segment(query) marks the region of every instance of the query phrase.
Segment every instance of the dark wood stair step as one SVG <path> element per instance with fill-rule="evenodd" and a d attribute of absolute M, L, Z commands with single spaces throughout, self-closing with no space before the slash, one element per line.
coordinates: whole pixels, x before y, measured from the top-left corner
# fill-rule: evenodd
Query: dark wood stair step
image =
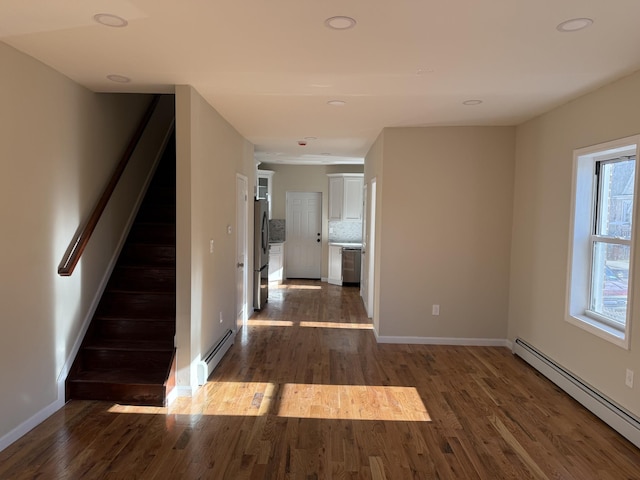
<path fill-rule="evenodd" d="M 152 223 L 134 223 L 128 237 L 127 242 L 155 245 L 168 245 L 175 246 L 176 238 L 176 230 L 175 225 L 170 224 Z"/>
<path fill-rule="evenodd" d="M 102 400 L 134 405 L 165 406 L 167 391 L 165 384 L 167 371 L 145 371 L 120 369 L 122 370 L 90 370 L 79 372 L 67 382 L 67 398 L 94 400 Z"/>
<path fill-rule="evenodd" d="M 145 266 L 169 266 L 175 268 L 176 256 L 176 250 L 175 245 L 158 245 L 130 242 L 125 245 L 118 260 L 118 265 Z"/>
<path fill-rule="evenodd" d="M 147 205 L 143 204 L 136 218 L 136 222 L 145 223 L 158 223 L 175 225 L 176 221 L 176 212 L 175 203 L 172 205 L 163 206 L 157 205 Z"/>
<path fill-rule="evenodd" d="M 124 318 L 95 317 L 95 322 L 93 326 L 94 331 L 94 335 L 107 339 L 154 340 L 172 340 L 175 335 L 175 323 L 174 319 L 156 319 L 136 318 L 138 319 Z"/>
<path fill-rule="evenodd" d="M 132 342 L 108 341 L 101 339 L 88 342 L 81 350 L 82 355 L 81 370 L 118 370 L 139 369 L 143 371 L 164 371 L 170 363 L 173 353 L 173 342 Z"/>
<path fill-rule="evenodd" d="M 119 291 L 105 291 L 98 307 L 96 314 L 101 317 L 136 318 L 175 319 L 175 311 L 176 305 L 175 292 L 169 293 L 143 293 Z"/>
<path fill-rule="evenodd" d="M 145 292 L 155 292 L 174 293 L 176 288 L 176 279 L 175 268 L 170 266 L 166 267 L 147 267 L 124 265 L 118 265 L 114 270 L 110 279 L 107 289 L 111 290 Z"/>

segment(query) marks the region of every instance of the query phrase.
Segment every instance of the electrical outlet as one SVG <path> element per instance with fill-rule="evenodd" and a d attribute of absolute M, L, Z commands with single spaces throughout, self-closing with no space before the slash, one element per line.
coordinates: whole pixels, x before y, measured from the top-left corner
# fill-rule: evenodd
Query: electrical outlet
<path fill-rule="evenodd" d="M 213 254 L 214 248 L 214 240 L 212 239 L 211 238 L 209 246 L 210 248 L 210 253 Z"/>
<path fill-rule="evenodd" d="M 627 387 L 632 388 L 633 388 L 633 385 L 634 371 L 630 369 L 627 369 L 626 372 L 626 376 L 625 383 Z"/>
<path fill-rule="evenodd" d="M 439 315 L 439 311 L 440 311 L 439 305 L 435 304 L 433 305 L 432 306 L 432 315 L 437 316 Z"/>

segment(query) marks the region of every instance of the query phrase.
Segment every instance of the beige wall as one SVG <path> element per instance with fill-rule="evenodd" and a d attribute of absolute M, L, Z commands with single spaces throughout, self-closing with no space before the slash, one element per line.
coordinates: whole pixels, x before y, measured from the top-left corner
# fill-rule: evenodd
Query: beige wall
<path fill-rule="evenodd" d="M 379 272 L 379 335 L 395 337 L 439 337 L 501 339 L 506 338 L 509 282 L 509 259 L 512 219 L 513 163 L 515 144 L 515 129 L 510 127 L 434 127 L 430 128 L 387 128 L 383 132 L 382 161 L 384 168 L 384 183 L 378 185 L 381 197 L 378 207 L 380 211 Z M 440 305 L 440 316 L 431 316 L 432 304 Z"/>
<path fill-rule="evenodd" d="M 178 386 L 187 388 L 196 386 L 194 363 L 221 338 L 225 331 L 236 327 L 236 235 L 236 207 L 235 203 L 236 172 L 247 176 L 250 190 L 255 180 L 253 157 L 253 147 L 190 86 L 176 86 L 177 160 L 177 213 L 178 217 L 177 244 L 177 279 L 178 287 L 177 296 Z M 210 240 L 214 241 L 214 251 L 210 254 Z M 250 201 L 250 219 L 253 218 L 253 205 Z M 253 247 L 250 243 L 249 255 Z M 252 298 L 249 290 L 248 299 Z"/>
<path fill-rule="evenodd" d="M 335 173 L 363 173 L 363 165 L 297 165 L 275 164 L 260 164 L 259 170 L 270 170 L 275 172 L 273 177 L 272 208 L 272 219 L 286 219 L 286 192 L 322 192 L 322 235 L 323 241 L 322 264 L 322 277 L 326 279 L 328 272 L 328 180 L 327 174 Z"/>
<path fill-rule="evenodd" d="M 0 260 L 4 274 L 0 296 L 2 331 L 0 338 L 0 383 L 3 387 L 0 420 L 0 442 L 15 427 L 55 405 L 61 406 L 65 400 L 57 388 L 64 380 L 65 362 L 71 361 L 70 356 L 115 251 L 130 212 L 118 212 L 109 206 L 91 239 L 80 263 L 71 277 L 58 277 L 57 267 L 78 226 L 87 217 L 100 195 L 149 101 L 149 97 L 136 95 L 96 95 L 40 63 L 0 42 L 0 130 L 2 137 L 0 144 L 0 217 L 3 221 Z"/>
<path fill-rule="evenodd" d="M 640 388 L 629 389 L 624 385 L 626 368 L 634 369 L 637 377 L 640 367 L 640 279 L 634 274 L 633 308 L 631 319 L 631 349 L 626 351 L 565 321 L 565 301 L 569 244 L 573 149 L 584 147 L 640 133 L 640 73 L 636 73 L 567 104 L 518 127 L 517 142 L 509 320 L 509 339 L 521 337 L 601 391 L 636 414 L 640 416 Z M 639 235 L 636 239 L 636 261 L 640 240 Z"/>

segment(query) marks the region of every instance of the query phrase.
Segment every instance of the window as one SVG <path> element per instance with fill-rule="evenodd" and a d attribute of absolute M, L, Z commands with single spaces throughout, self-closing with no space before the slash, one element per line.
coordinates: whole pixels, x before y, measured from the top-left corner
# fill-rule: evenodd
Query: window
<path fill-rule="evenodd" d="M 626 348 L 629 344 L 629 322 L 631 307 L 631 270 L 633 251 L 633 228 L 637 179 L 636 158 L 639 136 L 578 150 L 574 154 L 574 176 L 568 295 L 568 321 L 595 334 Z"/>

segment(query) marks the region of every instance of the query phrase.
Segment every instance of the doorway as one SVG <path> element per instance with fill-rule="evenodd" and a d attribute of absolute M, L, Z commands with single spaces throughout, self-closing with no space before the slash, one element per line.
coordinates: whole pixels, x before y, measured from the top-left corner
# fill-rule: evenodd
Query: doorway
<path fill-rule="evenodd" d="M 248 257 L 247 253 L 248 247 L 248 178 L 237 173 L 236 178 L 236 285 L 236 332 L 240 330 L 244 323 L 248 318 Z"/>
<path fill-rule="evenodd" d="M 322 249 L 322 192 L 286 192 L 286 270 L 287 278 L 296 278 L 321 279 Z"/>

